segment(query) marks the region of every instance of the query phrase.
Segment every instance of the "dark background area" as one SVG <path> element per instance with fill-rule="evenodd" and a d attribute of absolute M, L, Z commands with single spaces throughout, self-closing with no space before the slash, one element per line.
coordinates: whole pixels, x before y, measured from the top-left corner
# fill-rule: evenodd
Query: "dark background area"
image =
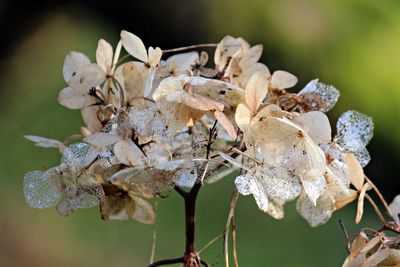
<path fill-rule="evenodd" d="M 120 30 L 125 29 L 138 35 L 147 45 L 169 48 L 199 43 L 219 42 L 225 35 L 241 36 L 252 44 L 261 43 L 265 46 L 262 61 L 272 70 L 283 69 L 295 74 L 299 79 L 298 90 L 310 80 L 319 77 L 321 81 L 335 85 L 341 92 L 339 103 L 329 114 L 333 127 L 339 114 L 349 109 L 356 109 L 373 117 L 375 122 L 375 136 L 368 147 L 373 159 L 364 171 L 381 189 L 389 202 L 400 190 L 400 141 L 399 137 L 400 127 L 400 1 L 353 0 L 349 1 L 298 0 L 264 1 L 221 0 L 191 1 L 69 1 L 65 3 L 53 1 L 0 1 L 0 69 L 0 108 L 1 134 L 0 145 L 4 151 L 0 156 L 0 266 L 145 266 L 149 259 L 152 227 L 134 222 L 102 222 L 95 209 L 79 212 L 66 220 L 51 209 L 43 211 L 29 208 L 24 202 L 22 191 L 23 174 L 28 171 L 58 164 L 59 156 L 56 151 L 39 149 L 21 138 L 27 133 L 61 139 L 78 132 L 81 122 L 79 112 L 67 110 L 56 103 L 57 93 L 65 86 L 62 76 L 62 67 L 65 55 L 70 50 L 83 51 L 93 60 L 98 39 L 104 38 L 116 46 Z M 378 220 L 369 209 L 360 227 L 354 225 L 355 206 L 350 206 L 339 212 L 324 226 L 312 230 L 297 214 L 293 205 L 289 205 L 285 219 L 277 222 L 258 211 L 252 198 L 242 198 L 239 202 L 237 213 L 240 266 L 339 266 L 345 257 L 343 236 L 337 222 L 339 218 L 343 218 L 351 233 L 363 226 L 377 226 Z M 228 210 L 228 204 L 233 184 L 233 176 L 218 184 L 208 186 L 200 193 L 198 238 L 200 246 L 222 232 Z M 169 198 L 159 203 L 158 243 L 157 258 L 181 255 L 183 244 L 182 202 L 172 193 Z M 206 251 L 205 258 L 222 266 L 222 246 L 219 242 Z"/>

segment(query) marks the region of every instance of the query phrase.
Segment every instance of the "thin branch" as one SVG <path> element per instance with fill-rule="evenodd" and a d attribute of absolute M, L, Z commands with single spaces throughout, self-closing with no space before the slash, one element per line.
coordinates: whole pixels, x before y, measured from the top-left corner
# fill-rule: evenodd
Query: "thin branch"
<path fill-rule="evenodd" d="M 156 200 L 155 203 L 154 207 L 156 216 L 155 219 L 155 221 L 153 227 L 153 240 L 151 254 L 150 260 L 150 264 L 152 264 L 154 262 L 156 249 L 157 231 L 158 212 L 157 214 L 158 207 L 158 200 Z"/>
<path fill-rule="evenodd" d="M 234 217 L 234 213 L 231 219 L 231 223 L 232 239 L 232 251 L 235 267 L 239 267 L 238 259 L 237 254 L 236 230 L 236 227 Z"/>
<path fill-rule="evenodd" d="M 178 263 L 184 263 L 184 258 L 182 257 L 178 257 L 180 258 L 167 259 L 158 261 L 153 263 L 147 266 L 149 267 L 153 267 L 165 265 L 170 265 Z"/>
<path fill-rule="evenodd" d="M 339 223 L 344 234 L 347 240 L 348 238 L 349 240 L 349 236 L 345 226 L 342 220 L 340 218 Z"/>
<path fill-rule="evenodd" d="M 120 104 L 122 108 L 125 104 L 125 100 L 124 91 L 122 86 L 118 80 L 113 76 L 111 76 L 112 80 L 116 83 L 119 89 L 120 97 Z"/>
<path fill-rule="evenodd" d="M 371 180 L 366 176 L 365 177 L 365 178 L 367 181 L 372 187 L 378 196 L 384 206 L 390 217 L 394 220 L 395 220 L 395 218 L 388 204 L 379 190 Z"/>
<path fill-rule="evenodd" d="M 236 188 L 235 188 L 232 194 L 230 205 L 230 208 L 226 225 L 224 233 L 224 246 L 225 262 L 225 266 L 228 267 L 229 267 L 229 253 L 228 249 L 229 241 L 229 231 L 231 223 L 231 220 L 234 214 L 234 212 L 239 195 L 239 194 Z"/>
<path fill-rule="evenodd" d="M 203 266 L 208 267 L 210 267 L 210 265 L 206 262 L 202 260 L 200 260 L 200 262 Z"/>
<path fill-rule="evenodd" d="M 114 68 L 116 65 L 120 64 L 123 60 L 127 59 L 130 55 L 131 54 L 127 54 L 125 55 L 121 58 L 114 64 L 113 65 L 112 67 Z"/>
<path fill-rule="evenodd" d="M 217 236 L 208 242 L 196 252 L 199 254 L 200 254 L 211 245 L 216 241 L 222 237 L 223 237 L 223 234 L 221 234 Z"/>
<path fill-rule="evenodd" d="M 200 48 L 204 48 L 217 47 L 218 44 L 212 43 L 208 44 L 201 44 L 188 46 L 177 48 L 172 49 L 168 49 L 162 50 L 162 52 L 163 54 L 175 52 L 179 52 L 182 51 L 195 49 Z"/>
<path fill-rule="evenodd" d="M 387 223 L 384 217 L 380 211 L 378 207 L 373 200 L 368 194 L 365 194 L 365 197 L 370 203 L 374 209 L 379 218 L 383 224 L 383 225 L 387 225 Z"/>

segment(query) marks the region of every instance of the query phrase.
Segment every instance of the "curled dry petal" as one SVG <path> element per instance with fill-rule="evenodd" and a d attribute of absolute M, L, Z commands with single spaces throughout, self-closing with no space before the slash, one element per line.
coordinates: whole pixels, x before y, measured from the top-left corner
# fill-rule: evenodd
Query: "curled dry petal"
<path fill-rule="evenodd" d="M 350 182 L 356 189 L 360 191 L 361 190 L 363 186 L 365 181 L 365 177 L 363 169 L 356 157 L 351 153 L 346 153 L 344 157 L 345 157 L 345 163 L 347 164 L 349 172 L 350 178 Z"/>
<path fill-rule="evenodd" d="M 121 32 L 121 38 L 122 44 L 126 51 L 134 57 L 142 61 L 143 62 L 147 63 L 149 60 L 146 49 L 141 39 L 135 35 L 131 33 L 124 30 L 122 31 Z"/>
<path fill-rule="evenodd" d="M 370 190 L 372 188 L 370 184 L 368 183 L 366 183 L 361 189 L 359 195 L 357 207 L 357 212 L 355 222 L 357 224 L 361 221 L 364 210 L 364 201 L 366 193 L 366 191 Z"/>

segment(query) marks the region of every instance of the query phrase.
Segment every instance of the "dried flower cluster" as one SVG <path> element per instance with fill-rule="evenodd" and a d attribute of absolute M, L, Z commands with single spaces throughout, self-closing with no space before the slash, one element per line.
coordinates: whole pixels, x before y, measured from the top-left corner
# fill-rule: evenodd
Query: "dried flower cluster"
<path fill-rule="evenodd" d="M 325 223 L 334 211 L 359 198 L 358 222 L 361 218 L 365 193 L 373 186 L 364 176 L 363 167 L 371 160 L 366 147 L 373 134 L 373 124 L 371 118 L 357 111 L 348 111 L 341 115 L 336 126 L 336 133 L 333 137 L 329 120 L 325 113 L 333 108 L 339 97 L 339 90 L 314 79 L 296 94 L 287 90 L 297 85 L 297 77 L 285 71 L 277 70 L 272 73 L 260 61 L 263 45 L 250 46 L 243 38 L 225 37 L 216 47 L 213 62 L 209 62 L 207 52 L 192 52 L 176 53 L 185 49 L 162 50 L 158 47 L 146 49 L 140 37 L 122 30 L 120 41 L 114 50 L 106 40 L 99 40 L 96 55 L 96 64 L 80 52 L 67 53 L 63 70 L 64 78 L 68 86 L 61 91 L 58 98 L 59 103 L 67 108 L 80 110 L 85 126 L 81 128 L 81 134 L 70 137 L 63 142 L 36 136 L 25 136 L 38 146 L 58 148 L 62 155 L 60 165 L 44 171 L 35 171 L 25 174 L 24 191 L 27 203 L 34 208 L 45 208 L 56 206 L 59 214 L 68 215 L 77 210 L 100 205 L 101 218 L 116 220 L 137 220 L 144 223 L 154 223 L 155 212 L 149 200 L 160 197 L 173 189 L 186 192 L 197 184 L 212 183 L 240 169 L 235 181 L 237 189 L 241 195 L 253 195 L 259 209 L 278 219 L 284 216 L 284 203 L 297 199 L 297 210 L 313 227 Z M 128 55 L 120 57 L 122 47 Z M 171 51 L 176 54 L 165 58 Z M 135 61 L 127 61 L 130 56 Z"/>

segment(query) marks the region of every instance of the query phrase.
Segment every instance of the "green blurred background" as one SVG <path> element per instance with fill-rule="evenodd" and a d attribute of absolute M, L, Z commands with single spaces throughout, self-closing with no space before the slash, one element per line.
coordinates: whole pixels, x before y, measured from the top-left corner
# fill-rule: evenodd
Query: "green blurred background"
<path fill-rule="evenodd" d="M 21 137 L 26 134 L 40 135 L 61 140 L 78 131 L 82 123 L 79 112 L 69 110 L 57 104 L 56 96 L 65 85 L 62 76 L 62 68 L 65 55 L 69 50 L 83 51 L 93 60 L 98 39 L 102 37 L 116 45 L 121 28 L 139 35 L 147 45 L 169 48 L 198 43 L 217 42 L 225 35 L 241 36 L 253 44 L 262 43 L 264 47 L 263 61 L 273 70 L 284 69 L 299 76 L 298 90 L 310 80 L 318 77 L 324 82 L 334 84 L 341 92 L 340 102 L 329 114 L 333 122 L 346 109 L 356 109 L 372 116 L 375 122 L 375 136 L 369 147 L 373 158 L 365 171 L 382 190 L 389 201 L 400 191 L 399 167 L 400 147 L 400 2 L 396 0 L 331 0 L 265 0 L 249 1 L 239 0 L 175 1 L 171 0 L 130 2 L 97 0 L 61 2 L 13 1 L 0 2 L 1 61 L 0 66 L 0 120 L 1 124 L 0 153 L 0 266 L 24 267 L 72 266 L 76 267 L 91 266 L 146 266 L 149 260 L 152 240 L 152 227 L 135 222 L 102 221 L 96 209 L 80 211 L 69 218 L 60 217 L 54 209 L 36 211 L 25 204 L 22 191 L 23 176 L 28 171 L 56 165 L 59 161 L 58 151 L 37 148 Z M 312 230 L 296 212 L 293 204 L 288 206 L 286 216 L 282 221 L 273 220 L 258 210 L 251 196 L 239 199 L 237 211 L 237 233 L 239 260 L 240 266 L 340 266 L 346 254 L 344 248 L 345 239 L 337 221 L 342 218 L 351 234 L 362 226 L 378 227 L 378 221 L 369 208 L 360 226 L 354 226 L 355 205 L 350 206 L 339 212 L 324 226 Z M 207 186 L 201 192 L 198 205 L 197 241 L 199 247 L 223 231 L 233 184 L 233 176 L 217 184 Z M 158 204 L 158 230 L 157 259 L 182 255 L 184 244 L 182 201 L 173 193 Z M 202 254 L 202 258 L 217 266 L 223 266 L 222 244 L 220 240 Z"/>

